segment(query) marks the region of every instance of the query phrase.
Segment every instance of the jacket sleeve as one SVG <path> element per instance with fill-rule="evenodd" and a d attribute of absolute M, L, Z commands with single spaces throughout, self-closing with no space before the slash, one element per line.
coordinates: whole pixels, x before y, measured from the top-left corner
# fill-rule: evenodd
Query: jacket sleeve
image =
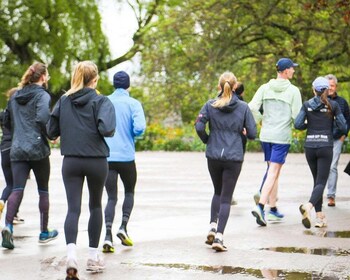
<path fill-rule="evenodd" d="M 303 104 L 302 105 L 302 100 L 301 95 L 299 89 L 297 89 L 293 96 L 293 98 L 291 106 L 291 111 L 292 109 L 291 115 L 294 120 L 295 120 L 297 116 L 300 112 L 300 108 L 301 108 Z"/>
<path fill-rule="evenodd" d="M 347 135 L 348 130 L 347 123 L 344 116 L 341 111 L 340 107 L 339 107 L 338 103 L 333 103 L 335 104 L 334 109 L 335 121 L 336 130 L 341 132 L 340 133 L 343 135 Z"/>
<path fill-rule="evenodd" d="M 295 129 L 301 130 L 305 130 L 307 128 L 307 124 L 305 123 L 307 114 L 306 113 L 306 107 L 305 103 L 304 103 L 295 119 L 294 124 Z"/>
<path fill-rule="evenodd" d="M 38 100 L 36 104 L 36 115 L 35 119 L 36 123 L 40 126 L 43 134 L 47 135 L 46 129 L 46 125 L 50 117 L 50 103 L 51 99 L 49 94 L 45 91 L 43 91 L 43 93 Z"/>
<path fill-rule="evenodd" d="M 98 109 L 96 122 L 97 120 L 97 126 L 98 130 L 103 137 L 112 137 L 114 134 L 116 127 L 116 118 L 115 109 L 112 103 L 107 97 L 103 96 L 101 96 L 100 105 Z"/>
<path fill-rule="evenodd" d="M 346 121 L 347 125 L 347 130 L 345 134 L 347 136 L 348 133 L 350 129 L 350 113 L 349 106 L 346 100 L 344 98 L 344 110 L 343 115 Z"/>
<path fill-rule="evenodd" d="M 53 111 L 52 111 L 48 122 L 46 126 L 47 134 L 49 139 L 53 140 L 57 139 L 60 135 L 60 127 L 59 123 L 60 115 L 60 111 L 61 97 L 58 102 L 55 105 Z"/>
<path fill-rule="evenodd" d="M 245 125 L 244 125 L 246 129 L 247 133 L 246 135 L 248 139 L 253 140 L 256 138 L 257 130 L 255 121 L 252 113 L 249 108 L 248 106 L 245 115 Z"/>
<path fill-rule="evenodd" d="M 137 101 L 134 105 L 132 109 L 133 130 L 133 135 L 135 136 L 139 136 L 144 133 L 144 132 L 146 128 L 146 122 L 144 112 L 141 103 Z"/>
<path fill-rule="evenodd" d="M 251 101 L 248 105 L 252 113 L 256 123 L 260 123 L 262 116 L 261 111 L 260 113 L 261 106 L 263 103 L 263 94 L 265 90 L 266 85 L 263 85 L 259 87 L 259 88 Z"/>
<path fill-rule="evenodd" d="M 197 134 L 203 143 L 205 144 L 208 142 L 209 136 L 207 132 L 206 131 L 206 124 L 209 120 L 208 111 L 208 103 L 206 103 L 202 108 L 200 111 L 200 112 L 197 117 L 195 124 L 195 127 Z"/>

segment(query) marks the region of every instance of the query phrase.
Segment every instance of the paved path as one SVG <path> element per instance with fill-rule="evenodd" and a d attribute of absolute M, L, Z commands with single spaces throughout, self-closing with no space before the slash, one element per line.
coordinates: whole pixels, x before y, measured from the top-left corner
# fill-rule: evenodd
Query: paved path
<path fill-rule="evenodd" d="M 306 202 L 311 192 L 312 184 L 311 175 L 303 154 L 289 154 L 280 179 L 279 205 L 282 212 L 286 214 L 285 222 L 270 224 L 264 228 L 258 226 L 250 212 L 254 205 L 252 197 L 257 190 L 264 172 L 265 166 L 260 153 L 247 153 L 234 196 L 238 204 L 232 207 L 224 238 L 228 251 L 224 253 L 217 253 L 203 243 L 208 230 L 210 203 L 213 190 L 206 166 L 204 153 L 143 152 L 137 154 L 138 179 L 134 211 L 128 228 L 135 245 L 131 248 L 125 247 L 115 240 L 116 250 L 114 254 L 104 255 L 107 267 L 103 274 L 90 275 L 84 271 L 88 250 L 87 225 L 88 215 L 86 187 L 83 199 L 84 203 L 80 220 L 78 242 L 78 253 L 81 279 L 202 279 L 313 279 L 350 279 L 350 177 L 342 172 L 350 156 L 344 153 L 340 159 L 337 205 L 334 209 L 324 206 L 329 226 L 325 229 L 312 228 L 308 231 L 302 226 L 298 207 L 302 202 Z M 0 249 L 0 279 L 65 279 L 65 242 L 63 228 L 66 211 L 66 200 L 60 172 L 62 158 L 57 150 L 53 150 L 51 160 L 50 197 L 51 201 L 50 226 L 59 230 L 60 234 L 58 239 L 45 245 L 39 245 L 37 241 L 39 230 L 38 198 L 34 179 L 28 181 L 20 211 L 25 220 L 25 224 L 15 226 L 15 250 Z M 114 230 L 119 226 L 121 215 L 121 200 L 118 201 Z M 4 217 L 1 218 L 1 228 L 4 224 Z M 0 176 L 0 182 L 4 184 L 4 179 Z M 124 192 L 119 192 L 122 200 Z"/>

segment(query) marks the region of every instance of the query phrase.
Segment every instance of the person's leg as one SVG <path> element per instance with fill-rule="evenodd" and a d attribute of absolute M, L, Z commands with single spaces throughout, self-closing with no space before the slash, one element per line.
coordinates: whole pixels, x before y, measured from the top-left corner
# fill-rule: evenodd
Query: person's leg
<path fill-rule="evenodd" d="M 127 233 L 127 226 L 134 204 L 134 197 L 135 187 L 137 179 L 137 172 L 135 162 L 131 161 L 132 162 L 118 162 L 118 170 L 121 179 L 123 183 L 125 196 L 122 207 L 122 221 L 117 235 L 121 240 L 122 244 L 126 246 L 130 246 L 134 245 Z"/>
<path fill-rule="evenodd" d="M 102 208 L 102 199 L 103 189 L 107 178 L 108 172 L 108 164 L 106 158 L 90 158 L 85 160 L 85 171 L 89 193 L 89 204 L 90 216 L 88 224 L 89 246 L 89 258 L 87 264 L 87 271 L 96 271 L 104 269 L 104 265 L 102 261 L 98 258 L 98 249 L 102 226 L 103 221 Z"/>
<path fill-rule="evenodd" d="M 336 193 L 337 182 L 338 176 L 338 172 L 337 168 L 339 160 L 341 153 L 343 142 L 340 140 L 336 140 L 334 141 L 333 150 L 333 156 L 331 165 L 328 178 L 328 189 L 327 198 L 330 199 L 330 205 L 328 206 L 335 206 L 334 199 L 335 201 Z"/>
<path fill-rule="evenodd" d="M 1 163 L 2 169 L 4 176 L 6 184 L 6 186 L 3 191 L 0 200 L 6 202 L 11 193 L 13 186 L 13 179 L 11 167 L 10 153 L 10 149 L 3 151 L 1 151 Z"/>
<path fill-rule="evenodd" d="M 279 177 L 280 171 L 283 165 L 283 164 L 280 163 L 270 162 L 270 164 L 267 176 L 264 184 L 262 190 L 260 199 L 259 204 L 265 205 L 268 201 L 271 194 L 273 190 L 276 192 L 277 192 L 277 182 Z M 274 201 L 270 202 L 275 204 L 275 201 L 273 202 Z M 276 189 L 274 190 L 274 186 Z"/>
<path fill-rule="evenodd" d="M 23 194 L 27 179 L 30 169 L 29 162 L 16 161 L 12 163 L 12 170 L 14 182 L 13 189 L 8 199 L 7 206 L 7 210 L 5 223 L 5 227 L 2 231 L 2 235 L 3 239 L 2 242 L 2 246 L 9 249 L 13 249 L 14 247 L 12 235 L 13 233 L 13 220 L 18 210 L 18 208 L 23 198 Z"/>

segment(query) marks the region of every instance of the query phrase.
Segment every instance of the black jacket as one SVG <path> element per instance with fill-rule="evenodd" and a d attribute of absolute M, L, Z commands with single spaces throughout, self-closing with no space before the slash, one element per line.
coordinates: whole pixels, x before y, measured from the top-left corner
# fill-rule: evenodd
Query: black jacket
<path fill-rule="evenodd" d="M 222 108 L 214 108 L 212 105 L 215 100 L 209 100 L 202 108 L 197 118 L 195 125 L 196 132 L 201 139 L 203 143 L 207 144 L 206 151 L 206 157 L 212 159 L 228 161 L 243 161 L 243 145 L 241 135 L 244 127 L 247 131 L 247 139 L 255 139 L 257 131 L 256 130 L 256 125 L 252 114 L 248 106 L 245 102 L 239 100 L 236 95 L 233 95 L 230 103 Z M 206 131 L 206 123 L 209 122 L 209 135 Z"/>
<path fill-rule="evenodd" d="M 51 114 L 47 127 L 48 134 L 51 139 L 55 139 L 60 135 L 61 154 L 65 156 L 86 157 L 109 157 L 109 149 L 103 137 L 110 137 L 114 135 L 116 124 L 115 110 L 111 101 L 106 97 L 102 95 L 98 95 L 94 89 L 90 88 L 84 88 L 77 92 L 67 96 L 63 95 L 56 104 Z"/>
<path fill-rule="evenodd" d="M 307 133 L 304 146 L 308 148 L 316 148 L 333 146 L 333 132 L 335 125 L 340 132 L 340 133 L 345 134 L 347 130 L 346 122 L 344 117 L 337 102 L 329 100 L 332 108 L 332 113 L 331 117 L 327 112 L 327 109 L 324 103 L 321 102 L 320 97 L 315 97 L 303 103 L 303 105 L 298 115 L 295 120 L 294 125 L 296 129 L 302 130 L 307 129 Z"/>
<path fill-rule="evenodd" d="M 12 138 L 11 131 L 6 125 L 5 127 L 5 123 L 9 117 L 9 112 L 7 108 L 6 109 L 0 112 L 0 125 L 2 130 L 2 134 L 0 146 L 2 152 L 10 149 L 11 148 Z"/>
<path fill-rule="evenodd" d="M 332 100 L 338 103 L 341 111 L 346 121 L 347 125 L 347 130 L 345 133 L 340 131 L 339 129 L 334 129 L 333 134 L 333 138 L 336 140 L 340 138 L 344 135 L 347 136 L 348 132 L 350 128 L 350 113 L 349 106 L 346 100 L 342 97 L 337 95 L 337 93 L 335 93 L 334 96 L 328 96 L 329 100 Z"/>
<path fill-rule="evenodd" d="M 12 143 L 10 156 L 12 161 L 31 161 L 40 160 L 50 155 L 50 149 L 46 135 L 46 127 L 45 127 L 50 115 L 50 96 L 45 89 L 45 88 L 36 84 L 31 84 L 17 91 L 10 99 L 8 105 L 8 109 L 11 117 L 5 122 L 5 126 L 10 128 L 12 132 Z"/>

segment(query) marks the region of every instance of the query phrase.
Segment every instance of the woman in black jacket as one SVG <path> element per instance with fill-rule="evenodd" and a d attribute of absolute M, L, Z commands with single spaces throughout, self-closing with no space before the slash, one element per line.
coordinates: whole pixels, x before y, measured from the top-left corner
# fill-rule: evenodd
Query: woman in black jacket
<path fill-rule="evenodd" d="M 324 213 L 322 212 L 323 196 L 324 189 L 327 182 L 328 177 L 333 155 L 333 129 L 339 129 L 342 133 L 347 133 L 347 125 L 344 117 L 337 102 L 328 99 L 329 80 L 323 77 L 317 77 L 312 84 L 314 97 L 304 103 L 295 121 L 295 128 L 301 130 L 307 129 L 307 133 L 304 146 L 305 148 L 305 155 L 313 177 L 314 183 L 310 199 L 307 203 L 300 205 L 299 209 L 302 215 L 302 224 L 307 228 L 311 227 L 310 211 L 315 207 L 316 215 L 315 227 L 324 227 L 327 225 Z"/>
<path fill-rule="evenodd" d="M 223 234 L 229 216 L 232 197 L 237 180 L 240 173 L 244 155 L 243 145 L 241 135 L 244 130 L 248 139 L 254 139 L 256 135 L 256 124 L 247 103 L 240 101 L 233 92 L 236 86 L 237 80 L 233 73 L 227 72 L 220 76 L 218 88 L 220 92 L 217 98 L 209 101 L 204 105 L 199 114 L 196 121 L 195 128 L 198 135 L 206 145 L 206 154 L 209 172 L 214 186 L 214 193 L 211 205 L 210 230 L 207 236 L 206 244 L 211 245 L 214 250 L 219 251 L 225 251 L 227 250 L 223 243 Z M 206 131 L 206 124 L 209 123 L 209 135 Z"/>
<path fill-rule="evenodd" d="M 50 96 L 46 90 L 49 78 L 48 70 L 45 64 L 38 62 L 30 66 L 23 76 L 19 85 L 19 89 L 10 99 L 8 105 L 9 117 L 4 125 L 8 127 L 12 132 L 12 142 L 10 154 L 13 179 L 13 188 L 7 202 L 6 225 L 2 231 L 2 246 L 9 249 L 14 249 L 12 234 L 13 234 L 13 221 L 23 197 L 23 193 L 30 170 L 33 170 L 38 187 L 41 230 L 39 237 L 39 242 L 44 243 L 48 242 L 56 238 L 58 234 L 57 230 L 48 230 L 49 206 L 49 197 L 48 186 L 50 171 L 50 160 L 49 162 L 50 149 L 46 135 L 46 124 L 49 118 L 50 114 L 49 108 L 50 104 Z"/>
<path fill-rule="evenodd" d="M 54 108 L 48 124 L 48 134 L 51 139 L 55 139 L 60 136 L 61 153 L 64 157 L 62 168 L 62 173 L 68 205 L 68 210 L 64 226 L 67 248 L 67 278 L 77 279 L 77 266 L 76 245 L 83 187 L 83 183 L 86 177 L 89 193 L 89 204 L 90 216 L 88 225 L 89 245 L 89 257 L 87 263 L 87 271 L 98 272 L 104 270 L 104 262 L 100 258 L 97 251 L 102 227 L 102 209 L 101 202 L 104 186 L 108 172 L 108 165 L 106 159 L 109 155 L 109 149 L 103 137 L 113 137 L 116 124 L 115 110 L 110 100 L 106 97 L 97 93 L 95 89 L 99 78 L 97 66 L 92 61 L 84 61 L 77 64 L 73 72 L 71 83 L 71 89 L 59 99 Z"/>

